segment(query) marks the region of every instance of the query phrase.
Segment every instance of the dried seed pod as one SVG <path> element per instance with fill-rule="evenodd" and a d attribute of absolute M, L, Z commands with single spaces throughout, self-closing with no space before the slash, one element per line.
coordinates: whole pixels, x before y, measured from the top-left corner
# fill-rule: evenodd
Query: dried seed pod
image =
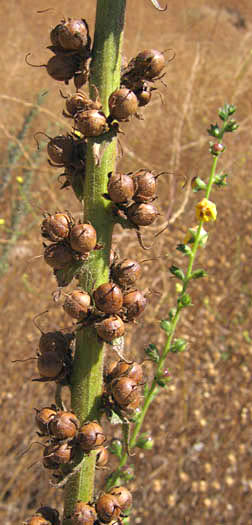
<path fill-rule="evenodd" d="M 52 469 L 58 469 L 60 465 L 69 463 L 73 458 L 74 453 L 72 448 L 67 442 L 62 444 L 53 444 L 45 447 L 43 455 L 43 464 L 45 468 Z"/>
<path fill-rule="evenodd" d="M 70 247 L 63 243 L 59 242 L 46 247 L 44 253 L 44 258 L 45 262 L 55 270 L 63 269 L 67 266 L 73 264 L 74 260 L 73 253 Z"/>
<path fill-rule="evenodd" d="M 115 315 L 104 319 L 100 322 L 95 324 L 96 331 L 100 338 L 107 342 L 110 342 L 119 337 L 123 337 L 125 329 L 124 323 L 120 317 Z"/>
<path fill-rule="evenodd" d="M 120 516 L 121 510 L 116 498 L 113 495 L 106 493 L 105 494 L 101 495 L 98 500 L 96 504 L 96 509 L 99 519 L 104 523 L 108 523 L 113 520 L 118 520 L 116 519 Z"/>
<path fill-rule="evenodd" d="M 127 318 L 129 321 L 134 319 L 140 315 L 144 310 L 146 306 L 147 302 L 147 300 L 143 293 L 139 290 L 133 290 L 124 294 L 123 299 L 123 306 L 125 307 L 126 311 Z"/>
<path fill-rule="evenodd" d="M 133 179 L 135 186 L 134 201 L 139 202 L 146 203 L 152 201 L 156 196 L 156 178 L 153 173 L 146 170 L 141 170 L 133 175 Z"/>
<path fill-rule="evenodd" d="M 68 21 L 63 21 L 59 26 L 55 26 L 58 28 L 56 34 L 57 35 L 56 39 L 59 43 L 62 48 L 69 51 L 79 51 L 84 48 L 90 48 L 90 40 L 89 31 L 87 23 L 84 19 L 78 20 L 69 18 Z"/>
<path fill-rule="evenodd" d="M 58 24 L 51 30 L 50 35 L 50 39 L 52 44 L 55 48 L 60 47 L 59 38 L 59 32 L 62 26 L 62 23 Z"/>
<path fill-rule="evenodd" d="M 141 392 L 139 391 L 135 391 L 135 395 L 134 399 L 125 407 L 124 405 L 123 409 L 127 414 L 131 414 L 135 412 L 139 407 L 141 400 Z"/>
<path fill-rule="evenodd" d="M 89 110 L 80 112 L 76 114 L 75 119 L 75 124 L 78 130 L 86 137 L 95 137 L 99 136 L 108 131 L 107 119 L 104 113 L 95 109 L 91 109 Z"/>
<path fill-rule="evenodd" d="M 163 53 L 159 51 L 151 49 L 147 49 L 139 53 L 131 62 L 133 66 L 133 69 L 136 75 L 141 78 L 147 80 L 153 80 L 159 77 L 163 70 L 165 66 L 165 58 Z"/>
<path fill-rule="evenodd" d="M 59 81 L 63 81 L 67 84 L 73 77 L 76 71 L 79 69 L 80 62 L 80 58 L 72 55 L 58 54 L 49 59 L 48 63 L 43 67 L 46 67 L 48 73 L 54 80 Z"/>
<path fill-rule="evenodd" d="M 48 520 L 51 525 L 60 525 L 59 514 L 59 512 L 55 509 L 51 507 L 47 506 L 42 506 L 44 507 L 40 507 L 36 512 L 36 515 L 42 516 L 45 520 Z"/>
<path fill-rule="evenodd" d="M 122 292 L 118 286 L 111 282 L 105 283 L 99 286 L 94 292 L 94 299 L 96 307 L 100 310 L 106 313 L 111 314 L 117 313 L 121 310 L 123 302 L 123 296 Z"/>
<path fill-rule="evenodd" d="M 112 269 L 112 276 L 114 281 L 123 287 L 129 287 L 135 284 L 136 280 L 140 278 L 142 272 L 140 264 L 138 262 L 131 259 L 126 259 L 115 265 Z"/>
<path fill-rule="evenodd" d="M 113 398 L 118 405 L 123 408 L 126 407 L 135 400 L 136 395 L 138 391 L 138 386 L 135 380 L 128 377 L 123 376 L 113 380 L 110 386 L 111 391 Z"/>
<path fill-rule="evenodd" d="M 74 413 L 65 411 L 60 411 L 49 421 L 49 428 L 50 432 L 56 439 L 60 440 L 69 439 L 73 439 L 76 435 L 80 425 L 78 418 L 76 417 Z"/>
<path fill-rule="evenodd" d="M 97 467 L 103 467 L 108 463 L 109 455 L 108 449 L 103 446 L 99 446 L 101 447 L 97 447 L 96 464 Z"/>
<path fill-rule="evenodd" d="M 38 370 L 41 377 L 54 379 L 58 377 L 61 372 L 63 368 L 64 362 L 61 354 L 56 353 L 58 352 L 52 351 L 46 351 L 48 352 L 44 352 L 41 356 L 40 354 L 37 361 Z"/>
<path fill-rule="evenodd" d="M 71 229 L 70 236 L 70 242 L 72 249 L 80 253 L 85 254 L 89 252 L 94 249 L 97 243 L 97 237 L 95 228 L 90 224 L 77 224 Z"/>
<path fill-rule="evenodd" d="M 44 219 L 41 226 L 41 230 L 42 236 L 54 242 L 60 241 L 67 238 L 70 232 L 70 227 L 72 223 L 72 219 L 68 214 L 64 213 L 55 213 L 54 215 L 50 215 Z"/>
<path fill-rule="evenodd" d="M 55 417 L 57 413 L 55 409 L 49 407 L 45 407 L 39 410 L 36 409 L 36 412 L 35 421 L 38 428 L 43 435 L 48 435 L 50 434 L 49 425 L 50 421 Z"/>
<path fill-rule="evenodd" d="M 117 173 L 113 174 L 112 173 L 109 175 L 108 190 L 108 194 L 111 200 L 116 203 L 121 203 L 129 201 L 133 196 L 135 191 L 133 179 L 129 175 Z"/>
<path fill-rule="evenodd" d="M 63 357 L 69 347 L 69 342 L 67 338 L 63 333 L 59 331 L 54 331 L 56 332 L 50 332 L 42 333 L 42 334 L 39 341 L 39 349 L 41 353 L 43 353 L 49 351 L 54 351 L 60 354 L 61 353 Z"/>
<path fill-rule="evenodd" d="M 69 81 L 74 76 L 76 72 L 80 70 L 81 66 L 83 67 L 83 59 L 80 55 L 74 54 L 58 53 L 49 60 L 47 64 L 36 65 L 28 62 L 28 57 L 31 55 L 28 53 L 25 58 L 27 64 L 32 67 L 45 67 L 49 75 L 55 80 L 60 81 L 64 81 L 67 85 Z"/>
<path fill-rule="evenodd" d="M 136 96 L 134 92 L 127 88 L 123 87 L 116 90 L 111 94 L 109 98 L 109 102 L 110 118 L 115 120 L 122 121 L 126 120 L 137 112 L 138 105 L 138 101 Z"/>
<path fill-rule="evenodd" d="M 77 91 L 76 93 L 68 97 L 67 96 L 66 104 L 66 108 L 69 115 L 69 116 L 74 117 L 78 112 L 85 111 L 92 109 L 100 110 L 102 107 L 102 105 L 100 101 L 98 95 L 97 97 L 95 101 L 94 101 L 88 97 L 88 95 L 81 91 Z"/>
<path fill-rule="evenodd" d="M 153 89 L 156 89 L 149 86 L 145 81 L 140 88 L 134 89 L 134 93 L 136 94 L 138 101 L 139 108 L 145 106 L 150 102 L 152 94 Z"/>
<path fill-rule="evenodd" d="M 153 204 L 145 203 L 135 203 L 137 204 L 133 204 L 128 208 L 127 209 L 127 214 L 132 223 L 138 226 L 147 226 L 152 224 L 155 220 L 159 214 L 157 209 L 156 208 Z"/>
<path fill-rule="evenodd" d="M 128 377 L 132 379 L 138 384 L 140 384 L 143 380 L 143 373 L 142 366 L 138 363 L 136 362 L 128 363 L 124 361 L 119 361 L 115 363 L 117 364 L 113 364 L 111 371 L 109 373 L 106 377 L 106 381 L 111 382 L 113 379 L 118 378 L 124 376 Z"/>
<path fill-rule="evenodd" d="M 71 517 L 71 522 L 75 525 L 93 525 L 97 517 L 95 509 L 90 505 L 81 501 L 78 501 L 74 507 L 74 511 Z"/>
<path fill-rule="evenodd" d="M 93 421 L 94 422 L 88 422 L 81 426 L 77 438 L 80 446 L 83 451 L 87 453 L 99 446 L 103 444 L 105 440 L 105 436 L 102 427 L 97 422 Z"/>
<path fill-rule="evenodd" d="M 121 511 L 125 511 L 125 510 L 130 508 L 132 504 L 132 496 L 130 492 L 126 487 L 122 486 L 117 486 L 110 489 L 109 493 L 116 497 L 116 498 L 121 509 Z"/>
<path fill-rule="evenodd" d="M 71 294 L 67 295 L 63 307 L 66 313 L 71 316 L 71 317 L 80 321 L 84 319 L 88 316 L 90 310 L 91 300 L 90 295 L 86 292 L 79 290 L 74 290 Z"/>
<path fill-rule="evenodd" d="M 74 141 L 72 135 L 60 135 L 50 139 L 47 146 L 47 151 L 51 161 L 58 165 L 62 166 L 70 164 L 73 159 L 74 149 Z"/>

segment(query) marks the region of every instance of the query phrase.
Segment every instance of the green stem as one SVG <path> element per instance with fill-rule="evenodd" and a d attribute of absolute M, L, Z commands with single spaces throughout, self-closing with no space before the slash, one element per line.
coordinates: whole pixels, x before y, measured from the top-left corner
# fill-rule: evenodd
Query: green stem
<path fill-rule="evenodd" d="M 116 155 L 116 138 L 109 142 L 106 135 L 96 140 L 90 139 L 88 145 L 83 197 L 84 205 L 84 221 L 90 221 L 97 231 L 98 242 L 103 248 L 90 254 L 80 278 L 80 286 L 90 292 L 102 283 L 108 281 L 109 275 L 109 257 L 111 246 L 113 223 L 110 203 L 101 196 L 107 191 L 107 176 L 109 172 L 114 170 Z M 91 68 L 90 91 L 94 84 L 98 90 L 104 112 L 108 115 L 108 96 L 120 85 L 120 68 L 122 37 L 126 0 L 97 0 L 95 33 Z M 71 384 L 72 409 L 82 422 L 99 418 L 99 403 L 102 390 L 104 350 L 104 345 L 99 341 L 93 328 L 78 331 Z M 93 500 L 96 452 L 92 452 L 84 459 L 81 470 L 70 479 L 65 488 L 65 518 L 70 516 L 77 500 L 87 501 Z M 94 150 L 98 144 L 102 146 L 106 145 L 106 149 L 99 166 L 97 166 Z"/>
<path fill-rule="evenodd" d="M 143 406 L 135 424 L 132 432 L 128 447 L 129 451 L 136 445 L 137 438 L 143 424 L 148 409 L 158 390 L 158 378 L 163 371 L 168 353 L 169 353 L 173 339 L 180 316 L 182 308 L 178 303 L 171 325 L 171 330 L 164 346 L 162 354 L 159 361 L 155 376 L 147 394 L 145 397 Z M 180 297 L 184 294 L 191 278 L 193 266 L 199 244 L 201 229 L 204 221 L 200 221 L 191 253 L 190 252 L 187 271 L 185 277 L 182 291 Z M 121 458 L 117 469 L 108 479 L 106 487 L 109 488 L 113 486 L 117 481 L 118 476 L 120 476 L 120 470 L 127 462 L 128 456 L 126 451 Z M 214 180 L 218 158 L 218 156 L 216 156 L 213 161 L 210 174 L 209 180 L 207 185 L 205 197 L 208 198 L 210 194 Z"/>

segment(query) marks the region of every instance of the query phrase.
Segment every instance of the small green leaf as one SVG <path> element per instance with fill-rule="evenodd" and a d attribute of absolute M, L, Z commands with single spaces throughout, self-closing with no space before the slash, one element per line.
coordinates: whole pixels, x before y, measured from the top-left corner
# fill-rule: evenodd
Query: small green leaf
<path fill-rule="evenodd" d="M 162 320 L 161 319 L 160 324 L 161 329 L 165 331 L 168 336 L 170 334 L 172 329 L 172 325 L 170 321 L 166 320 Z"/>
<path fill-rule="evenodd" d="M 147 348 L 144 349 L 145 352 L 151 360 L 157 363 L 159 362 L 160 358 L 159 352 L 157 348 L 154 344 L 149 344 Z"/>
<path fill-rule="evenodd" d="M 185 293 L 183 295 L 178 298 L 178 305 L 179 307 L 184 308 L 192 305 L 191 296 L 189 294 Z"/>
<path fill-rule="evenodd" d="M 188 247 L 188 244 L 178 244 L 176 247 L 176 249 L 185 255 L 191 255 L 192 251 L 189 245 Z"/>
<path fill-rule="evenodd" d="M 214 178 L 214 184 L 215 184 L 220 187 L 225 186 L 227 186 L 226 178 L 228 177 L 228 174 L 224 173 L 226 174 L 216 174 Z"/>
<path fill-rule="evenodd" d="M 221 133 L 221 131 L 217 123 L 214 125 L 211 124 L 210 128 L 207 130 L 208 134 L 212 136 L 217 138 L 220 137 Z"/>
<path fill-rule="evenodd" d="M 181 280 L 184 280 L 184 273 L 181 269 L 174 265 L 172 265 L 169 269 L 170 272 L 175 276 Z"/>
<path fill-rule="evenodd" d="M 194 279 L 196 279 L 207 276 L 207 272 L 206 272 L 202 269 L 198 269 L 192 272 L 194 273 L 191 274 L 191 278 Z"/>
<path fill-rule="evenodd" d="M 177 353 L 185 351 L 187 344 L 187 342 L 181 338 L 179 338 L 175 340 L 170 349 L 171 352 L 173 353 Z"/>
<path fill-rule="evenodd" d="M 119 458 L 121 458 L 123 451 L 123 447 L 122 442 L 118 439 L 113 439 L 111 442 L 111 443 L 108 448 L 108 449 L 110 453 L 115 455 Z"/>
<path fill-rule="evenodd" d="M 147 434 L 149 433 L 146 432 L 141 434 L 140 435 L 138 438 L 135 446 L 146 450 L 150 450 L 153 448 L 154 442 L 152 437 Z"/>

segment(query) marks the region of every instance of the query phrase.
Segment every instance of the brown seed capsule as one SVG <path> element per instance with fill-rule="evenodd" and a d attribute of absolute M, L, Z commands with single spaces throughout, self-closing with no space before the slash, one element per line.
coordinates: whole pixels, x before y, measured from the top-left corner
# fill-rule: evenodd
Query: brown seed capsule
<path fill-rule="evenodd" d="M 128 377 L 121 377 L 113 380 L 110 386 L 112 395 L 116 403 L 122 408 L 127 407 L 130 403 L 134 401 L 137 392 L 138 386 L 135 380 Z"/>
<path fill-rule="evenodd" d="M 95 109 L 91 109 L 89 110 L 81 112 L 76 114 L 75 119 L 75 123 L 78 130 L 86 137 L 95 137 L 99 136 L 108 131 L 107 119 L 104 113 Z"/>
<path fill-rule="evenodd" d="M 45 520 L 49 520 L 47 521 L 52 525 L 60 525 L 59 514 L 59 512 L 55 509 L 51 507 L 47 506 L 42 506 L 44 507 L 40 507 L 36 512 L 36 515 L 42 516 Z"/>
<path fill-rule="evenodd" d="M 138 363 L 137 362 L 127 363 L 124 361 L 118 361 L 112 369 L 110 373 L 108 374 L 107 379 L 108 381 L 112 381 L 113 379 L 118 378 L 124 376 L 128 377 L 132 379 L 138 384 L 142 382 L 143 380 L 143 373 L 142 366 Z"/>
<path fill-rule="evenodd" d="M 46 263 L 54 269 L 57 270 L 63 269 L 67 266 L 73 264 L 74 261 L 72 249 L 65 244 L 61 243 L 56 243 L 50 245 L 45 248 L 44 255 L 44 259 Z"/>
<path fill-rule="evenodd" d="M 156 78 L 160 75 L 163 70 L 165 66 L 165 59 L 163 53 L 152 49 L 144 50 L 137 55 L 132 61 L 134 69 L 137 75 L 143 79 L 148 80 L 152 80 Z"/>
<path fill-rule="evenodd" d="M 99 467 L 104 467 L 107 463 L 109 458 L 109 454 L 108 449 L 103 446 L 101 446 L 96 449 L 98 451 L 96 457 L 96 466 Z"/>
<path fill-rule="evenodd" d="M 60 47 L 59 40 L 59 32 L 62 26 L 62 23 L 61 23 L 56 26 L 56 27 L 51 30 L 50 37 L 51 42 L 54 47 Z"/>
<path fill-rule="evenodd" d="M 71 294 L 67 295 L 63 307 L 66 313 L 71 316 L 71 317 L 80 321 L 84 319 L 88 316 L 90 310 L 91 300 L 90 295 L 86 292 L 79 290 L 74 290 Z"/>
<path fill-rule="evenodd" d="M 131 414 L 133 413 L 137 411 L 135 410 L 139 410 L 139 406 L 141 401 L 141 392 L 139 391 L 135 391 L 135 396 L 133 400 L 125 407 L 123 407 L 123 409 L 127 414 Z"/>
<path fill-rule="evenodd" d="M 69 236 L 70 231 L 71 219 L 68 214 L 62 213 L 54 213 L 56 214 L 45 218 L 42 223 L 41 230 L 42 236 L 52 241 L 52 242 L 56 242 L 65 239 Z"/>
<path fill-rule="evenodd" d="M 125 259 L 113 267 L 112 272 L 112 276 L 116 283 L 123 287 L 127 287 L 131 286 L 135 284 L 136 280 L 140 278 L 142 272 L 141 267 L 139 263 L 131 259 Z"/>
<path fill-rule="evenodd" d="M 99 519 L 104 523 L 108 523 L 113 520 L 117 520 L 117 519 L 120 515 L 121 511 L 120 507 L 118 504 L 117 500 L 113 495 L 109 494 L 102 494 L 104 495 L 100 496 L 96 504 L 96 509 Z"/>
<path fill-rule="evenodd" d="M 136 96 L 134 92 L 129 89 L 125 88 L 121 88 L 116 90 L 110 95 L 109 100 L 109 105 L 110 115 L 111 119 L 115 119 L 119 121 L 123 121 L 126 120 L 137 112 L 138 105 L 138 101 Z"/>
<path fill-rule="evenodd" d="M 150 102 L 152 94 L 152 90 L 156 88 L 151 88 L 147 83 L 143 83 L 143 85 L 139 88 L 133 91 L 137 96 L 139 108 L 145 106 Z"/>
<path fill-rule="evenodd" d="M 52 57 L 51 57 L 46 66 L 47 72 L 54 80 L 59 81 L 63 81 L 66 83 L 68 83 L 78 69 L 80 60 L 76 57 L 72 55 L 58 54 Z"/>
<path fill-rule="evenodd" d="M 41 353 L 43 353 L 49 351 L 54 351 L 58 353 L 61 353 L 63 357 L 69 347 L 69 342 L 62 332 L 58 331 L 54 331 L 56 332 L 50 332 L 42 333 L 42 334 L 39 341 L 39 349 Z"/>
<path fill-rule="evenodd" d="M 67 111 L 69 114 L 69 116 L 74 117 L 76 113 L 83 111 L 86 111 L 90 109 L 95 109 L 99 110 L 102 108 L 102 104 L 101 104 L 98 96 L 95 101 L 94 101 L 87 96 L 84 92 L 80 91 L 78 92 L 77 92 L 73 95 L 69 96 L 66 101 L 66 107 Z"/>
<path fill-rule="evenodd" d="M 78 51 L 87 46 L 89 47 L 90 41 L 89 32 L 87 24 L 84 19 L 80 20 L 76 20 L 69 18 L 67 22 L 65 21 L 58 27 L 57 34 L 57 38 L 60 46 L 66 50 L 73 51 Z"/>
<path fill-rule="evenodd" d="M 66 464 L 70 462 L 73 457 L 73 449 L 67 442 L 62 444 L 54 444 L 50 445 L 44 449 L 43 460 L 43 464 L 45 468 L 52 469 L 56 469 L 62 464 Z"/>
<path fill-rule="evenodd" d="M 85 254 L 89 252 L 94 249 L 97 243 L 97 237 L 95 228 L 90 224 L 77 224 L 71 229 L 70 236 L 70 242 L 72 249 L 80 253 Z"/>
<path fill-rule="evenodd" d="M 39 410 L 36 409 L 36 412 L 35 421 L 38 428 L 43 435 L 48 435 L 50 434 L 49 425 L 50 421 L 56 416 L 57 412 L 53 409 L 49 407 L 45 407 Z"/>
<path fill-rule="evenodd" d="M 74 143 L 73 138 L 69 135 L 63 136 L 65 135 L 60 135 L 50 139 L 47 146 L 47 151 L 51 161 L 62 166 L 70 164 L 73 159 L 74 149 Z"/>
<path fill-rule="evenodd" d="M 132 320 L 137 317 L 143 312 L 145 308 L 147 303 L 147 299 L 146 298 L 141 291 L 137 290 L 133 290 L 124 294 L 123 299 L 123 306 L 125 307 L 127 314 L 126 313 L 127 317 L 128 320 Z"/>
<path fill-rule="evenodd" d="M 55 416 L 49 423 L 49 428 L 50 432 L 53 436 L 59 440 L 69 439 L 73 439 L 77 433 L 78 429 L 80 425 L 78 418 L 76 417 L 74 413 L 65 411 L 59 411 Z"/>
<path fill-rule="evenodd" d="M 104 319 L 100 322 L 95 325 L 96 330 L 99 337 L 105 341 L 110 342 L 117 338 L 122 337 L 124 334 L 125 329 L 124 324 L 121 318 L 120 317 L 115 315 Z"/>
<path fill-rule="evenodd" d="M 108 193 L 111 200 L 116 203 L 121 203 L 129 201 L 133 197 L 135 189 L 134 187 L 134 183 L 132 179 L 129 175 L 125 174 L 116 173 L 109 175 L 108 189 Z"/>
<path fill-rule="evenodd" d="M 118 486 L 111 489 L 110 489 L 109 493 L 115 496 L 122 511 L 126 511 L 125 510 L 130 508 L 132 504 L 132 496 L 130 492 L 126 487 L 122 486 Z"/>
<path fill-rule="evenodd" d="M 159 214 L 157 209 L 156 208 L 153 204 L 143 203 L 135 203 L 137 204 L 132 204 L 127 210 L 127 214 L 129 218 L 135 225 L 140 226 L 147 226 L 152 224 L 155 220 Z"/>
<path fill-rule="evenodd" d="M 145 170 L 141 170 L 134 174 L 133 179 L 135 186 L 134 201 L 146 203 L 152 201 L 156 196 L 156 179 L 152 172 Z"/>
<path fill-rule="evenodd" d="M 93 421 L 94 422 L 85 423 L 80 429 L 78 435 L 78 441 L 82 450 L 87 453 L 99 446 L 103 444 L 105 440 L 105 436 L 102 427 L 97 422 Z"/>
<path fill-rule="evenodd" d="M 113 283 L 109 282 L 110 283 L 105 283 L 99 286 L 94 292 L 94 299 L 96 307 L 100 310 L 106 313 L 111 314 L 117 313 L 121 310 L 123 302 L 123 296 L 122 292 L 118 286 Z"/>
<path fill-rule="evenodd" d="M 64 362 L 62 356 L 57 353 L 58 352 L 52 351 L 47 351 L 38 357 L 37 364 L 40 376 L 42 377 L 54 379 L 59 375 L 62 370 Z"/>
<path fill-rule="evenodd" d="M 97 517 L 95 509 L 90 505 L 81 501 L 78 501 L 74 507 L 74 511 L 71 517 L 71 522 L 75 525 L 93 525 Z"/>

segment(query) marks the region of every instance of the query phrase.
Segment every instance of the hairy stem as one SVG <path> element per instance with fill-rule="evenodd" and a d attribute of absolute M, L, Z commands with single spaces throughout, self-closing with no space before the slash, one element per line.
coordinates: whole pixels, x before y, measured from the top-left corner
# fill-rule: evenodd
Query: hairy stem
<path fill-rule="evenodd" d="M 90 139 L 88 146 L 83 198 L 84 206 L 84 221 L 90 221 L 97 231 L 98 242 L 103 248 L 90 254 L 80 278 L 80 286 L 90 292 L 102 283 L 108 281 L 109 273 L 109 258 L 113 225 L 113 220 L 110 203 L 101 196 L 107 191 L 107 174 L 114 170 L 116 154 L 116 139 L 107 134 L 97 140 Z M 90 85 L 92 93 L 94 84 L 98 90 L 104 112 L 108 115 L 108 96 L 120 85 L 120 66 L 122 38 L 126 0 L 97 0 L 95 33 L 91 68 Z M 77 336 L 76 351 L 71 382 L 72 409 L 80 419 L 81 423 L 99 418 L 99 403 L 102 390 L 102 378 L 104 354 L 104 345 L 99 341 L 93 328 L 80 330 Z M 70 516 L 76 501 L 81 500 L 87 502 L 93 499 L 96 451 L 87 455 L 82 464 L 81 470 L 70 479 L 66 486 L 65 493 L 65 519 Z M 97 146 L 106 146 L 100 165 L 97 165 L 97 158 L 95 154 Z"/>

